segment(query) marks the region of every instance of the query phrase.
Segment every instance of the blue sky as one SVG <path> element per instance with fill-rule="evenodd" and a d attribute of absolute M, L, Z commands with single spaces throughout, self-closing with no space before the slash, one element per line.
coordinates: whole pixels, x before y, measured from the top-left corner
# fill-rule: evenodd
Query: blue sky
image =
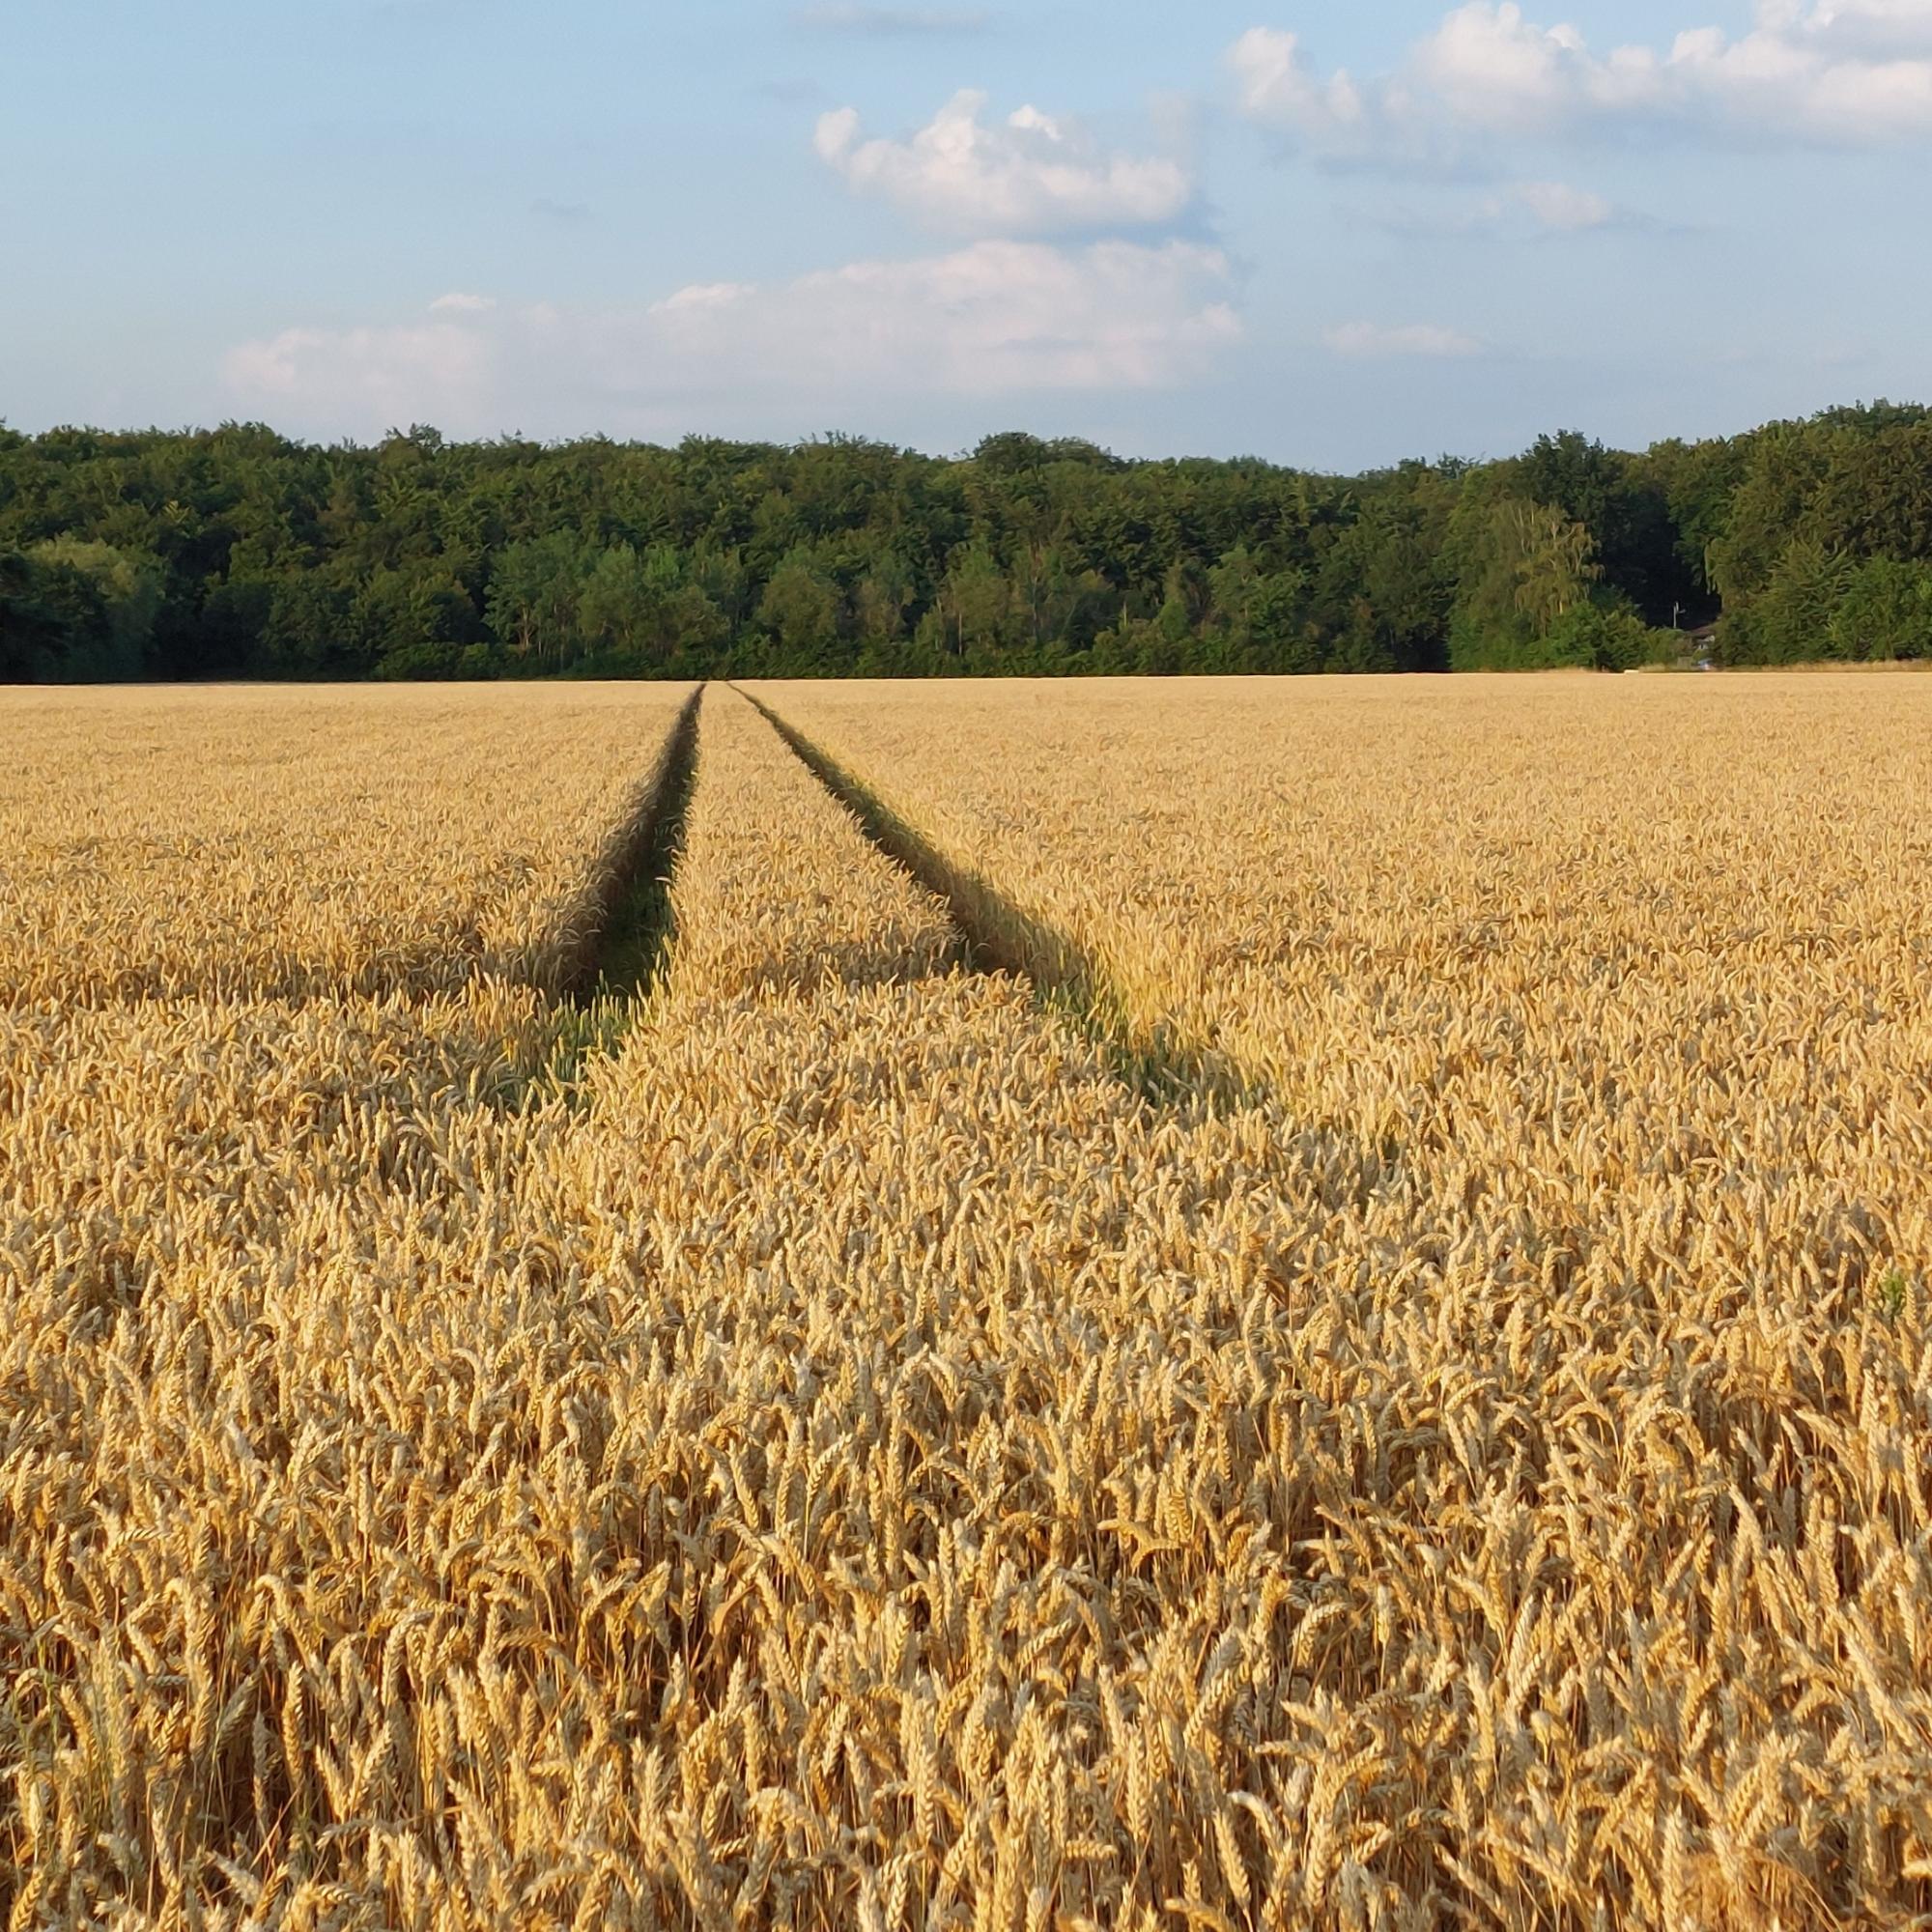
<path fill-rule="evenodd" d="M 770 0 L 315 0 L 301 7 L 252 0 L 8 0 L 0 73 L 0 415 L 17 427 L 263 419 L 298 435 L 368 438 L 415 419 L 457 433 L 801 436 L 838 428 L 946 452 L 1005 426 L 1090 436 L 1130 454 L 1237 453 L 1350 469 L 1436 451 L 1498 455 L 1563 425 L 1625 443 L 1724 431 L 1861 396 L 1928 394 L 1924 319 L 1932 293 L 1932 0 L 1641 0 L 1560 7 L 1273 0 L 890 6 Z"/>

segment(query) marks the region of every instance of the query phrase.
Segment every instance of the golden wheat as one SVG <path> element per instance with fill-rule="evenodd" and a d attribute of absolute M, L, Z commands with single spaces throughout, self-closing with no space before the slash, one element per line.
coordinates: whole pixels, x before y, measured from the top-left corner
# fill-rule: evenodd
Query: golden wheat
<path fill-rule="evenodd" d="M 1896 691 L 1548 681 L 1424 687 L 761 688 L 759 697 L 869 784 L 942 861 L 949 892 L 1051 988 L 964 971 L 944 908 L 879 854 L 745 701 L 706 696 L 667 972 L 576 1067 L 560 985 L 669 729 L 676 693 L 306 694 L 63 698 L 0 822 L 57 826 L 85 782 L 120 786 L 123 846 L 97 863 L 87 923 L 50 903 L 87 869 L 72 831 L 13 873 L 0 1052 L 0 1888 L 12 1924 L 1162 1927 L 1896 1924 L 1932 1911 L 1932 1362 L 1924 1288 L 1928 1037 L 1921 1009 L 1926 782 Z M 324 782 L 290 762 L 329 717 Z M 179 749 L 137 763 L 110 748 L 146 729 Z"/>
<path fill-rule="evenodd" d="M 510 701 L 474 687 L 56 691 L 10 692 L 0 728 L 9 766 L 0 820 L 0 1002 L 71 1006 L 147 997 L 320 997 L 458 988 L 478 976 L 544 981 L 567 965 L 601 887 L 599 842 L 616 832 L 684 692 L 659 687 L 535 686 Z"/>

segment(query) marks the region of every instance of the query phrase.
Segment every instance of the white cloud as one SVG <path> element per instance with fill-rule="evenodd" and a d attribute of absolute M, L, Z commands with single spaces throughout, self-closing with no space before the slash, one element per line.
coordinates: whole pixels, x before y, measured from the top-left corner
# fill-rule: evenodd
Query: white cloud
<path fill-rule="evenodd" d="M 225 372 L 231 390 L 273 409 L 300 406 L 322 395 L 329 399 L 330 427 L 357 424 L 373 433 L 393 424 L 462 417 L 472 398 L 488 387 L 497 355 L 497 343 L 475 327 L 446 322 L 337 330 L 291 327 L 270 339 L 240 345 L 226 359 Z"/>
<path fill-rule="evenodd" d="M 1345 70 L 1323 80 L 1315 73 L 1297 34 L 1257 26 L 1241 36 L 1229 50 L 1226 60 L 1236 78 L 1241 110 L 1251 118 L 1279 125 L 1326 146 L 1349 139 L 1366 128 L 1370 116 L 1363 96 Z"/>
<path fill-rule="evenodd" d="M 1076 248 L 989 240 L 938 257 L 857 263 L 774 286 L 721 282 L 684 287 L 645 309 L 501 308 L 445 321 L 336 330 L 300 327 L 235 349 L 225 362 L 230 390 L 244 407 L 262 407 L 310 433 L 372 436 L 393 422 L 430 420 L 456 434 L 494 434 L 518 425 L 542 433 L 673 434 L 734 423 L 750 433 L 782 435 L 858 414 L 877 396 L 994 396 L 1039 391 L 1135 391 L 1177 385 L 1207 373 L 1242 331 L 1229 299 L 1230 267 L 1219 250 L 1177 240 L 1151 247 L 1113 240 Z"/>
<path fill-rule="evenodd" d="M 1491 128 L 1533 131 L 1577 114 L 1650 104 L 1656 95 L 1659 61 L 1644 48 L 1625 48 L 1601 61 L 1591 54 L 1578 30 L 1566 25 L 1545 28 L 1525 19 L 1519 5 L 1474 0 L 1453 11 L 1412 55 L 1408 83 L 1420 99 L 1441 106 L 1455 120 Z"/>
<path fill-rule="evenodd" d="M 1932 51 L 1932 5 L 1925 0 L 1827 0 L 1807 9 L 1801 4 L 1776 4 L 1776 0 L 1759 6 L 1760 27 L 1773 30 L 1798 30 L 1826 44 L 1848 52 L 1863 52 L 1882 56 Z"/>
<path fill-rule="evenodd" d="M 1103 151 L 1081 126 L 1024 106 L 999 124 L 981 121 L 986 96 L 970 90 L 957 93 L 927 125 L 906 140 L 860 139 L 860 116 L 850 107 L 821 117 L 815 134 L 816 153 L 857 192 L 881 195 L 931 226 L 951 231 L 1015 236 L 1169 222 L 1183 212 L 1193 195 L 1189 170 L 1171 157 L 1123 156 Z"/>
<path fill-rule="evenodd" d="M 1462 358 L 1481 354 L 1484 345 L 1476 338 L 1447 327 L 1430 324 L 1389 326 L 1361 321 L 1333 327 L 1324 332 L 1323 341 L 1333 354 L 1353 359 L 1428 358 Z"/>
<path fill-rule="evenodd" d="M 496 298 L 453 291 L 438 298 L 429 304 L 431 313 L 485 313 L 497 308 Z"/>
<path fill-rule="evenodd" d="M 1116 241 L 1066 250 L 1037 242 L 987 241 L 943 256 L 897 262 L 866 262 L 810 275 L 781 288 L 737 287 L 681 291 L 648 312 L 659 345 L 678 365 L 734 380 L 760 370 L 790 384 L 812 381 L 986 393 L 1037 389 L 1128 389 L 1163 386 L 1193 375 L 1240 331 L 1226 297 L 1229 268 L 1220 251 L 1178 241 L 1151 247 Z"/>
<path fill-rule="evenodd" d="M 1321 148 L 1347 142 L 1375 150 L 1426 147 L 1432 135 L 1455 131 L 1531 136 L 1639 124 L 1778 133 L 1833 142 L 1861 143 L 1932 136 L 1932 0 L 1762 0 L 1753 28 L 1736 38 L 1716 27 L 1688 28 L 1664 49 L 1633 43 L 1596 52 L 1576 26 L 1533 22 L 1515 0 L 1469 0 L 1447 14 L 1395 73 L 1363 83 L 1342 72 L 1324 80 L 1303 57 L 1293 36 L 1259 28 L 1242 36 L 1230 51 L 1244 112 Z"/>
<path fill-rule="evenodd" d="M 1620 207 L 1602 194 L 1556 181 L 1520 181 L 1471 198 L 1460 193 L 1395 205 L 1359 202 L 1348 211 L 1356 219 L 1405 240 L 1441 241 L 1467 238 L 1488 238 L 1520 242 L 1582 236 L 1614 226 L 1651 226 L 1645 217 Z"/>

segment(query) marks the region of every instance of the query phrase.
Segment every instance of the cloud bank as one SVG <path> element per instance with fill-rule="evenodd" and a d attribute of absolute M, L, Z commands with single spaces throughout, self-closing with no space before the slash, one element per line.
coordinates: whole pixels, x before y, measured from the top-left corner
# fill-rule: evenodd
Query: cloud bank
<path fill-rule="evenodd" d="M 1752 136 L 1791 132 L 1818 142 L 1863 145 L 1932 138 L 1932 0 L 1762 0 L 1753 29 L 1735 38 L 1718 27 L 1690 27 L 1664 47 L 1632 43 L 1596 51 L 1575 26 L 1538 24 L 1515 1 L 1472 0 L 1452 10 L 1391 74 L 1360 81 L 1345 72 L 1323 75 L 1295 33 L 1261 25 L 1240 36 L 1226 55 L 1241 112 L 1321 153 L 1372 152 L 1421 144 L 1445 133 L 1554 137 L 1659 127 Z"/>
<path fill-rule="evenodd" d="M 412 420 L 434 421 L 457 434 L 616 432 L 658 436 L 714 424 L 726 412 L 769 425 L 802 405 L 829 421 L 880 395 L 1002 396 L 1050 391 L 1146 390 L 1182 384 L 1207 373 L 1242 333 L 1230 301 L 1230 266 L 1219 250 L 1177 240 L 1151 246 L 1113 240 L 1072 249 L 1021 241 L 984 241 L 941 256 L 857 263 L 775 285 L 731 282 L 688 286 L 644 308 L 439 307 L 430 320 L 339 329 L 298 327 L 236 347 L 225 359 L 226 386 L 239 406 L 299 420 L 314 433 L 365 437 Z"/>

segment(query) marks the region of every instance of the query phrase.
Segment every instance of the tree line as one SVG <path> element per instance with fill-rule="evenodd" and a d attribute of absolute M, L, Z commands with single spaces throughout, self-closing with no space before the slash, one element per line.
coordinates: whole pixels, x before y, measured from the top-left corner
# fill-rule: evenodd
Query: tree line
<path fill-rule="evenodd" d="M 1932 411 L 1877 403 L 1702 442 L 1668 441 L 1633 455 L 1566 432 L 1500 463 L 1419 462 L 1347 479 L 1245 460 L 1124 461 L 1088 442 L 1003 433 L 950 460 L 838 435 L 791 446 L 690 438 L 674 448 L 593 440 L 453 442 L 420 425 L 371 445 L 308 445 L 252 424 L 200 432 L 0 431 L 0 680 L 429 678 L 1387 671 L 1640 666 L 1702 655 L 1735 665 L 1932 656 Z M 1690 637 L 1721 611 L 1715 642 Z"/>

